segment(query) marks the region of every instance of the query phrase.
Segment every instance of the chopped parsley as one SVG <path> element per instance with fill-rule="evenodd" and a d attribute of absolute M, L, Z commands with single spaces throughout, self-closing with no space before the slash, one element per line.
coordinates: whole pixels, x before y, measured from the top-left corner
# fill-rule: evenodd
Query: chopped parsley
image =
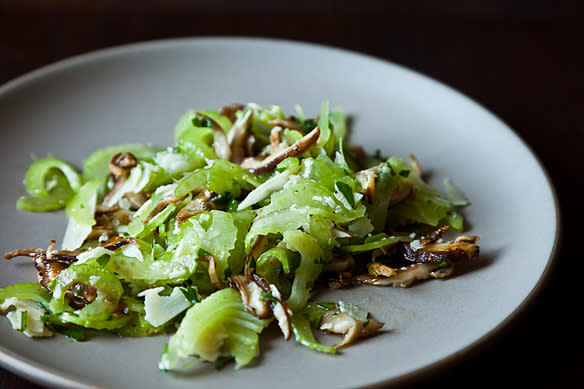
<path fill-rule="evenodd" d="M 110 260 L 110 256 L 107 254 L 103 254 L 103 255 L 96 259 L 96 261 L 99 265 L 102 269 L 103 268 L 108 264 Z"/>
<path fill-rule="evenodd" d="M 355 206 L 355 203 L 353 191 L 351 187 L 347 184 L 341 181 L 337 180 L 336 182 L 335 180 L 335 185 L 336 189 L 340 192 L 347 201 L 352 208 L 356 207 Z"/>
<path fill-rule="evenodd" d="M 26 330 L 28 326 L 28 311 L 23 311 L 21 314 L 20 326 L 20 330 L 23 332 L 26 331 Z"/>
<path fill-rule="evenodd" d="M 399 173 L 399 175 L 406 178 L 409 177 L 410 171 L 410 170 L 405 169 L 407 170 L 401 170 Z"/>

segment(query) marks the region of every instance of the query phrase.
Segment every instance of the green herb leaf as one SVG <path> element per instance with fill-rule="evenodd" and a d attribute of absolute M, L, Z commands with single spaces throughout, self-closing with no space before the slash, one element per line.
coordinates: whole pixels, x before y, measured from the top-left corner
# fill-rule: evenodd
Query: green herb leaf
<path fill-rule="evenodd" d="M 301 126 L 300 130 L 305 134 L 311 131 L 316 127 L 317 123 L 312 119 L 306 119 L 301 125 Z"/>
<path fill-rule="evenodd" d="M 86 339 L 85 334 L 86 336 L 86 332 L 85 328 L 77 328 L 69 327 L 58 325 L 54 325 L 54 329 L 58 332 L 64 335 L 77 341 L 83 341 Z"/>
<path fill-rule="evenodd" d="M 21 314 L 21 318 L 20 329 L 22 332 L 26 331 L 28 324 L 28 313 L 27 311 L 23 311 Z"/>
<path fill-rule="evenodd" d="M 211 128 L 214 126 L 213 125 L 212 121 L 208 118 L 207 117 L 201 118 L 197 116 L 195 116 L 192 120 L 193 125 L 197 127 L 204 127 Z"/>
<path fill-rule="evenodd" d="M 183 294 L 186 299 L 193 304 L 201 300 L 199 297 L 197 288 L 193 286 L 189 286 L 185 287 L 180 287 L 179 289 Z"/>
<path fill-rule="evenodd" d="M 335 180 L 335 186 L 344 197 L 351 206 L 353 208 L 355 207 L 355 203 L 354 196 L 352 189 L 349 185 L 341 181 L 337 180 L 336 182 Z"/>
<path fill-rule="evenodd" d="M 110 256 L 107 254 L 103 254 L 103 255 L 96 259 L 96 261 L 101 268 L 103 268 L 108 264 L 110 260 Z"/>

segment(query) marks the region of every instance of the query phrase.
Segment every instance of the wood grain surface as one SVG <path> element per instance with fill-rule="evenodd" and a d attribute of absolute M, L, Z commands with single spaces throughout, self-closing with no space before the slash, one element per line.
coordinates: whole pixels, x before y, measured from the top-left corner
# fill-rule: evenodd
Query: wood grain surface
<path fill-rule="evenodd" d="M 582 216 L 581 183 L 583 177 L 582 146 L 584 139 L 584 27 L 582 2 L 504 1 L 349 1 L 345 0 L 278 2 L 266 0 L 242 1 L 154 1 L 0 0 L 0 84 L 39 67 L 70 56 L 125 43 L 164 38 L 208 36 L 247 36 L 281 38 L 313 42 L 349 49 L 393 61 L 442 81 L 478 101 L 504 120 L 531 146 L 548 171 L 559 195 L 563 219 L 563 245 L 550 277 L 535 301 L 502 336 L 448 369 L 421 376 L 408 387 L 414 388 L 446 384 L 453 388 L 482 387 L 576 387 L 580 385 L 582 330 L 578 314 L 582 306 L 577 276 L 582 256 L 576 248 Z M 39 386 L 0 368 L 0 388 L 35 388 Z M 534 219 L 537 223 L 537 212 L 534 208 Z"/>

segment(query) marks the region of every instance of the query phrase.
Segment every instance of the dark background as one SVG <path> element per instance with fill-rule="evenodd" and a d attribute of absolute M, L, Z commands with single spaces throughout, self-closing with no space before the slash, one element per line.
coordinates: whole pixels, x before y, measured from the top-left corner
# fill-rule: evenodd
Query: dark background
<path fill-rule="evenodd" d="M 582 212 L 582 143 L 584 139 L 584 44 L 583 7 L 578 2 L 506 1 L 371 1 L 359 0 L 272 2 L 268 0 L 233 1 L 154 1 L 0 0 L 0 84 L 51 62 L 97 49 L 126 43 L 163 38 L 207 36 L 248 36 L 281 38 L 314 42 L 349 49 L 386 59 L 424 73 L 457 89 L 481 103 L 508 123 L 533 149 L 547 169 L 556 188 L 563 215 L 563 243 L 550 275 L 535 301 L 502 335 L 451 366 L 441 368 L 413 381 L 411 388 L 448 384 L 452 387 L 506 387 L 581 386 L 582 355 L 581 292 L 577 285 L 583 255 L 578 251 Z M 0 388 L 39 388 L 33 384 L 0 368 Z M 537 223 L 538 209 L 533 209 L 533 219 L 525 224 Z M 493 158 L 498 158 L 497 150 L 493 150 Z"/>

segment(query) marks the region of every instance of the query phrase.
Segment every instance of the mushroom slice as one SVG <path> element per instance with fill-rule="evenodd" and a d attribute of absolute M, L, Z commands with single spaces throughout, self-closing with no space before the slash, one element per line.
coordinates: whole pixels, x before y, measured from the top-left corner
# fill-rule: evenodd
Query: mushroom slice
<path fill-rule="evenodd" d="M 56 279 L 60 272 L 69 267 L 72 263 L 76 262 L 78 253 L 76 252 L 65 250 L 53 251 L 56 241 L 52 240 L 47 250 L 35 249 L 29 249 L 15 250 L 5 253 L 5 259 L 9 260 L 18 256 L 26 256 L 34 259 L 34 265 L 37 272 L 37 278 L 39 283 L 49 291 L 51 282 Z"/>
<path fill-rule="evenodd" d="M 220 113 L 221 114 L 228 117 L 232 122 L 236 122 L 236 118 L 235 114 L 236 112 L 244 109 L 246 107 L 243 105 L 238 103 L 234 103 L 223 107 L 221 108 Z"/>
<path fill-rule="evenodd" d="M 272 126 L 280 126 L 280 127 L 298 131 L 300 132 L 301 128 L 299 124 L 292 120 L 288 119 L 275 119 L 269 121 L 268 124 Z"/>
<path fill-rule="evenodd" d="M 289 340 L 292 330 L 290 319 L 293 313 L 286 303 L 281 301 L 281 294 L 275 285 L 269 283 L 259 275 L 253 273 L 249 278 L 242 275 L 231 276 L 230 278 L 234 287 L 240 292 L 243 303 L 247 310 L 255 316 L 261 319 L 275 317 L 282 332 L 286 340 Z"/>
<path fill-rule="evenodd" d="M 188 195 L 189 194 L 185 194 L 184 196 L 178 198 L 174 196 L 170 196 L 162 199 L 159 201 L 151 212 L 149 216 L 143 223 L 147 223 L 151 220 L 162 211 L 170 204 L 174 204 L 182 201 L 186 199 Z"/>
<path fill-rule="evenodd" d="M 289 340 L 291 335 L 292 330 L 291 325 L 290 318 L 293 314 L 290 308 L 278 299 L 278 301 L 272 308 L 273 313 L 284 336 L 285 340 Z M 275 292 L 277 289 L 271 293 L 275 298 Z"/>
<path fill-rule="evenodd" d="M 347 312 L 342 312 L 336 307 L 326 311 L 323 316 L 320 323 L 320 329 L 330 333 L 343 334 L 344 338 L 342 342 L 333 346 L 336 348 L 344 347 L 354 342 L 359 338 L 370 336 L 380 329 L 385 324 L 373 319 L 368 319 L 362 322 L 351 315 Z"/>
<path fill-rule="evenodd" d="M 282 127 L 276 125 L 271 129 L 270 134 L 269 141 L 270 139 L 270 151 L 274 153 L 273 147 L 278 147 L 282 142 L 281 133 L 283 129 Z"/>
<path fill-rule="evenodd" d="M 264 293 L 261 287 L 251 280 L 247 281 L 243 275 L 235 275 L 230 277 L 236 288 L 241 294 L 243 304 L 248 312 L 261 319 L 266 319 L 272 316 L 271 310 L 266 300 L 261 297 Z"/>
<path fill-rule="evenodd" d="M 368 264 L 368 269 L 369 273 L 374 275 L 376 276 L 391 277 L 397 274 L 397 273 L 396 269 L 390 267 L 383 264 L 379 262 L 374 261 Z"/>
<path fill-rule="evenodd" d="M 114 154 L 108 163 L 108 167 L 110 171 L 115 177 L 126 176 L 128 175 L 130 170 L 137 165 L 137 160 L 135 156 L 131 153 L 123 153 L 119 152 Z"/>
<path fill-rule="evenodd" d="M 118 152 L 112 156 L 108 164 L 108 168 L 111 174 L 114 178 L 115 183 L 113 189 L 104 197 L 103 204 L 108 204 L 127 179 L 129 177 L 131 169 L 137 166 L 137 159 L 132 153 L 124 153 Z"/>
<path fill-rule="evenodd" d="M 416 281 L 432 278 L 445 278 L 453 273 L 454 263 L 479 256 L 479 246 L 475 243 L 479 241 L 479 236 L 462 235 L 447 243 L 439 242 L 444 233 L 448 230 L 448 225 L 438 229 L 427 236 L 409 243 L 401 242 L 401 253 L 405 259 L 413 264 L 398 268 L 393 268 L 375 261 L 368 264 L 369 274 L 355 277 L 356 282 L 369 285 L 407 287 Z"/>
<path fill-rule="evenodd" d="M 227 136 L 225 132 L 216 121 L 212 118 L 199 112 L 198 111 L 197 116 L 201 118 L 205 118 L 209 120 L 212 124 L 212 129 L 214 138 L 212 146 L 215 153 L 219 158 L 227 160 L 231 160 L 231 151 Z M 236 119 L 231 120 L 232 122 Z"/>
<path fill-rule="evenodd" d="M 333 238 L 337 239 L 338 238 L 349 238 L 357 236 L 358 235 L 354 233 L 340 228 L 335 225 L 333 225 L 331 229 L 331 231 Z"/>
<path fill-rule="evenodd" d="M 91 231 L 87 237 L 86 236 L 86 241 L 97 240 L 103 241 L 109 239 L 111 234 L 114 233 L 115 227 L 112 223 L 109 225 L 94 225 Z"/>
<path fill-rule="evenodd" d="M 371 199 L 375 197 L 375 190 L 376 186 L 375 183 L 378 175 L 384 163 L 358 172 L 357 171 L 355 177 L 362 187 L 361 193 Z M 388 204 L 388 208 L 394 206 L 408 197 L 413 187 L 413 183 L 407 181 L 392 191 Z"/>
<path fill-rule="evenodd" d="M 250 127 L 253 115 L 253 110 L 248 110 L 243 116 L 236 120 L 232 127 L 227 136 L 227 141 L 230 147 L 231 155 L 230 161 L 239 164 L 242 162 L 245 155 L 245 141 L 247 132 L 249 127 Z"/>
<path fill-rule="evenodd" d="M 34 258 L 34 265 L 37 272 L 38 282 L 47 290 L 52 291 L 51 286 L 52 281 L 56 279 L 62 271 L 69 267 L 73 263 L 77 261 L 77 253 L 65 250 L 57 251 L 53 251 L 56 241 L 52 240 L 46 251 L 35 249 L 16 250 L 6 253 L 5 258 L 10 259 L 16 256 L 28 256 Z M 66 293 L 70 306 L 75 309 L 81 309 L 95 300 L 97 296 L 97 289 L 93 286 L 78 282 L 73 284 Z"/>
<path fill-rule="evenodd" d="M 81 309 L 87 305 L 93 302 L 97 298 L 98 294 L 98 290 L 93 286 L 82 283 L 76 282 L 64 293 L 69 300 L 69 304 L 72 308 L 77 309 Z"/>
<path fill-rule="evenodd" d="M 257 284 L 263 289 L 265 293 L 269 293 L 268 295 L 264 294 L 263 296 L 267 296 L 269 298 L 272 311 L 284 336 L 285 340 L 289 340 L 292 332 L 290 317 L 294 314 L 286 303 L 282 302 L 282 298 L 280 293 L 276 286 L 272 284 L 268 284 L 268 282 L 260 276 L 254 273 L 252 276 Z"/>
<path fill-rule="evenodd" d="M 379 167 L 377 166 L 371 168 L 359 171 L 355 175 L 356 180 L 358 181 L 362 188 L 361 193 L 366 196 L 371 197 L 373 193 L 375 186 L 375 182 L 377 175 L 379 171 Z"/>
<path fill-rule="evenodd" d="M 214 125 L 212 130 L 214 135 L 213 146 L 214 151 L 218 157 L 227 160 L 231 160 L 231 149 L 228 141 L 227 136 L 223 130 Z"/>
<path fill-rule="evenodd" d="M 100 246 L 107 250 L 113 251 L 118 249 L 129 244 L 137 244 L 137 242 L 136 238 L 130 237 L 125 238 L 125 237 L 119 235 L 114 237 L 113 237 L 107 241 L 102 243 L 100 243 Z"/>
<path fill-rule="evenodd" d="M 282 139 L 282 134 L 283 128 L 279 126 L 274 126 L 270 132 L 270 138 L 269 136 L 270 144 L 263 150 L 267 150 L 267 152 L 265 151 L 262 153 L 272 155 L 276 153 L 280 153 L 281 151 L 286 149 L 290 145 Z"/>
<path fill-rule="evenodd" d="M 249 134 L 251 135 L 247 136 L 245 144 L 245 149 L 246 155 L 254 155 L 254 147 L 256 140 L 255 136 L 253 134 Z"/>
<path fill-rule="evenodd" d="M 210 279 L 211 283 L 219 289 L 223 289 L 229 286 L 223 283 L 217 273 L 216 268 L 216 262 L 215 258 L 212 254 L 202 255 L 204 256 L 199 257 L 198 261 L 208 262 L 208 272 Z"/>
<path fill-rule="evenodd" d="M 434 263 L 417 263 L 404 267 L 395 269 L 379 264 L 385 268 L 382 273 L 377 273 L 377 275 L 362 275 L 355 277 L 355 281 L 366 285 L 383 286 L 391 286 L 404 288 L 408 287 L 417 280 L 425 280 L 431 278 L 444 278 L 452 274 L 454 265 L 452 264 L 444 266 Z M 375 271 L 381 270 L 381 267 L 375 267 Z"/>
<path fill-rule="evenodd" d="M 448 225 L 435 231 L 428 237 L 413 241 L 409 243 L 402 242 L 401 246 L 404 259 L 416 263 L 424 263 L 428 262 L 441 263 L 445 262 L 448 263 L 457 262 L 471 258 L 477 257 L 479 253 L 479 247 L 476 243 L 481 239 L 477 236 L 469 235 L 463 235 L 458 237 L 451 241 L 444 243 L 439 242 L 440 237 L 448 230 Z"/>
<path fill-rule="evenodd" d="M 252 267 L 250 266 L 251 262 L 259 258 L 261 254 L 267 250 L 268 244 L 268 235 L 259 235 L 256 239 L 248 253 L 244 265 L 244 274 L 247 280 L 252 277 L 253 273 Z"/>
<path fill-rule="evenodd" d="M 145 193 L 141 192 L 136 193 L 132 192 L 128 192 L 123 195 L 121 201 L 120 199 L 120 204 L 122 204 L 124 208 L 135 210 L 139 209 L 148 199 L 148 197 Z"/>
<path fill-rule="evenodd" d="M 279 163 L 286 158 L 301 155 L 317 142 L 320 135 L 320 129 L 317 125 L 317 127 L 293 144 L 271 155 L 264 159 L 259 161 L 254 158 L 253 159 L 249 158 L 245 160 L 242 166 L 254 174 L 259 174 L 273 170 L 274 170 Z"/>
<path fill-rule="evenodd" d="M 200 213 L 214 209 L 214 205 L 208 201 L 215 195 L 215 193 L 206 189 L 204 189 L 188 203 L 178 212 L 176 216 L 176 220 L 179 226 L 187 219 Z"/>

